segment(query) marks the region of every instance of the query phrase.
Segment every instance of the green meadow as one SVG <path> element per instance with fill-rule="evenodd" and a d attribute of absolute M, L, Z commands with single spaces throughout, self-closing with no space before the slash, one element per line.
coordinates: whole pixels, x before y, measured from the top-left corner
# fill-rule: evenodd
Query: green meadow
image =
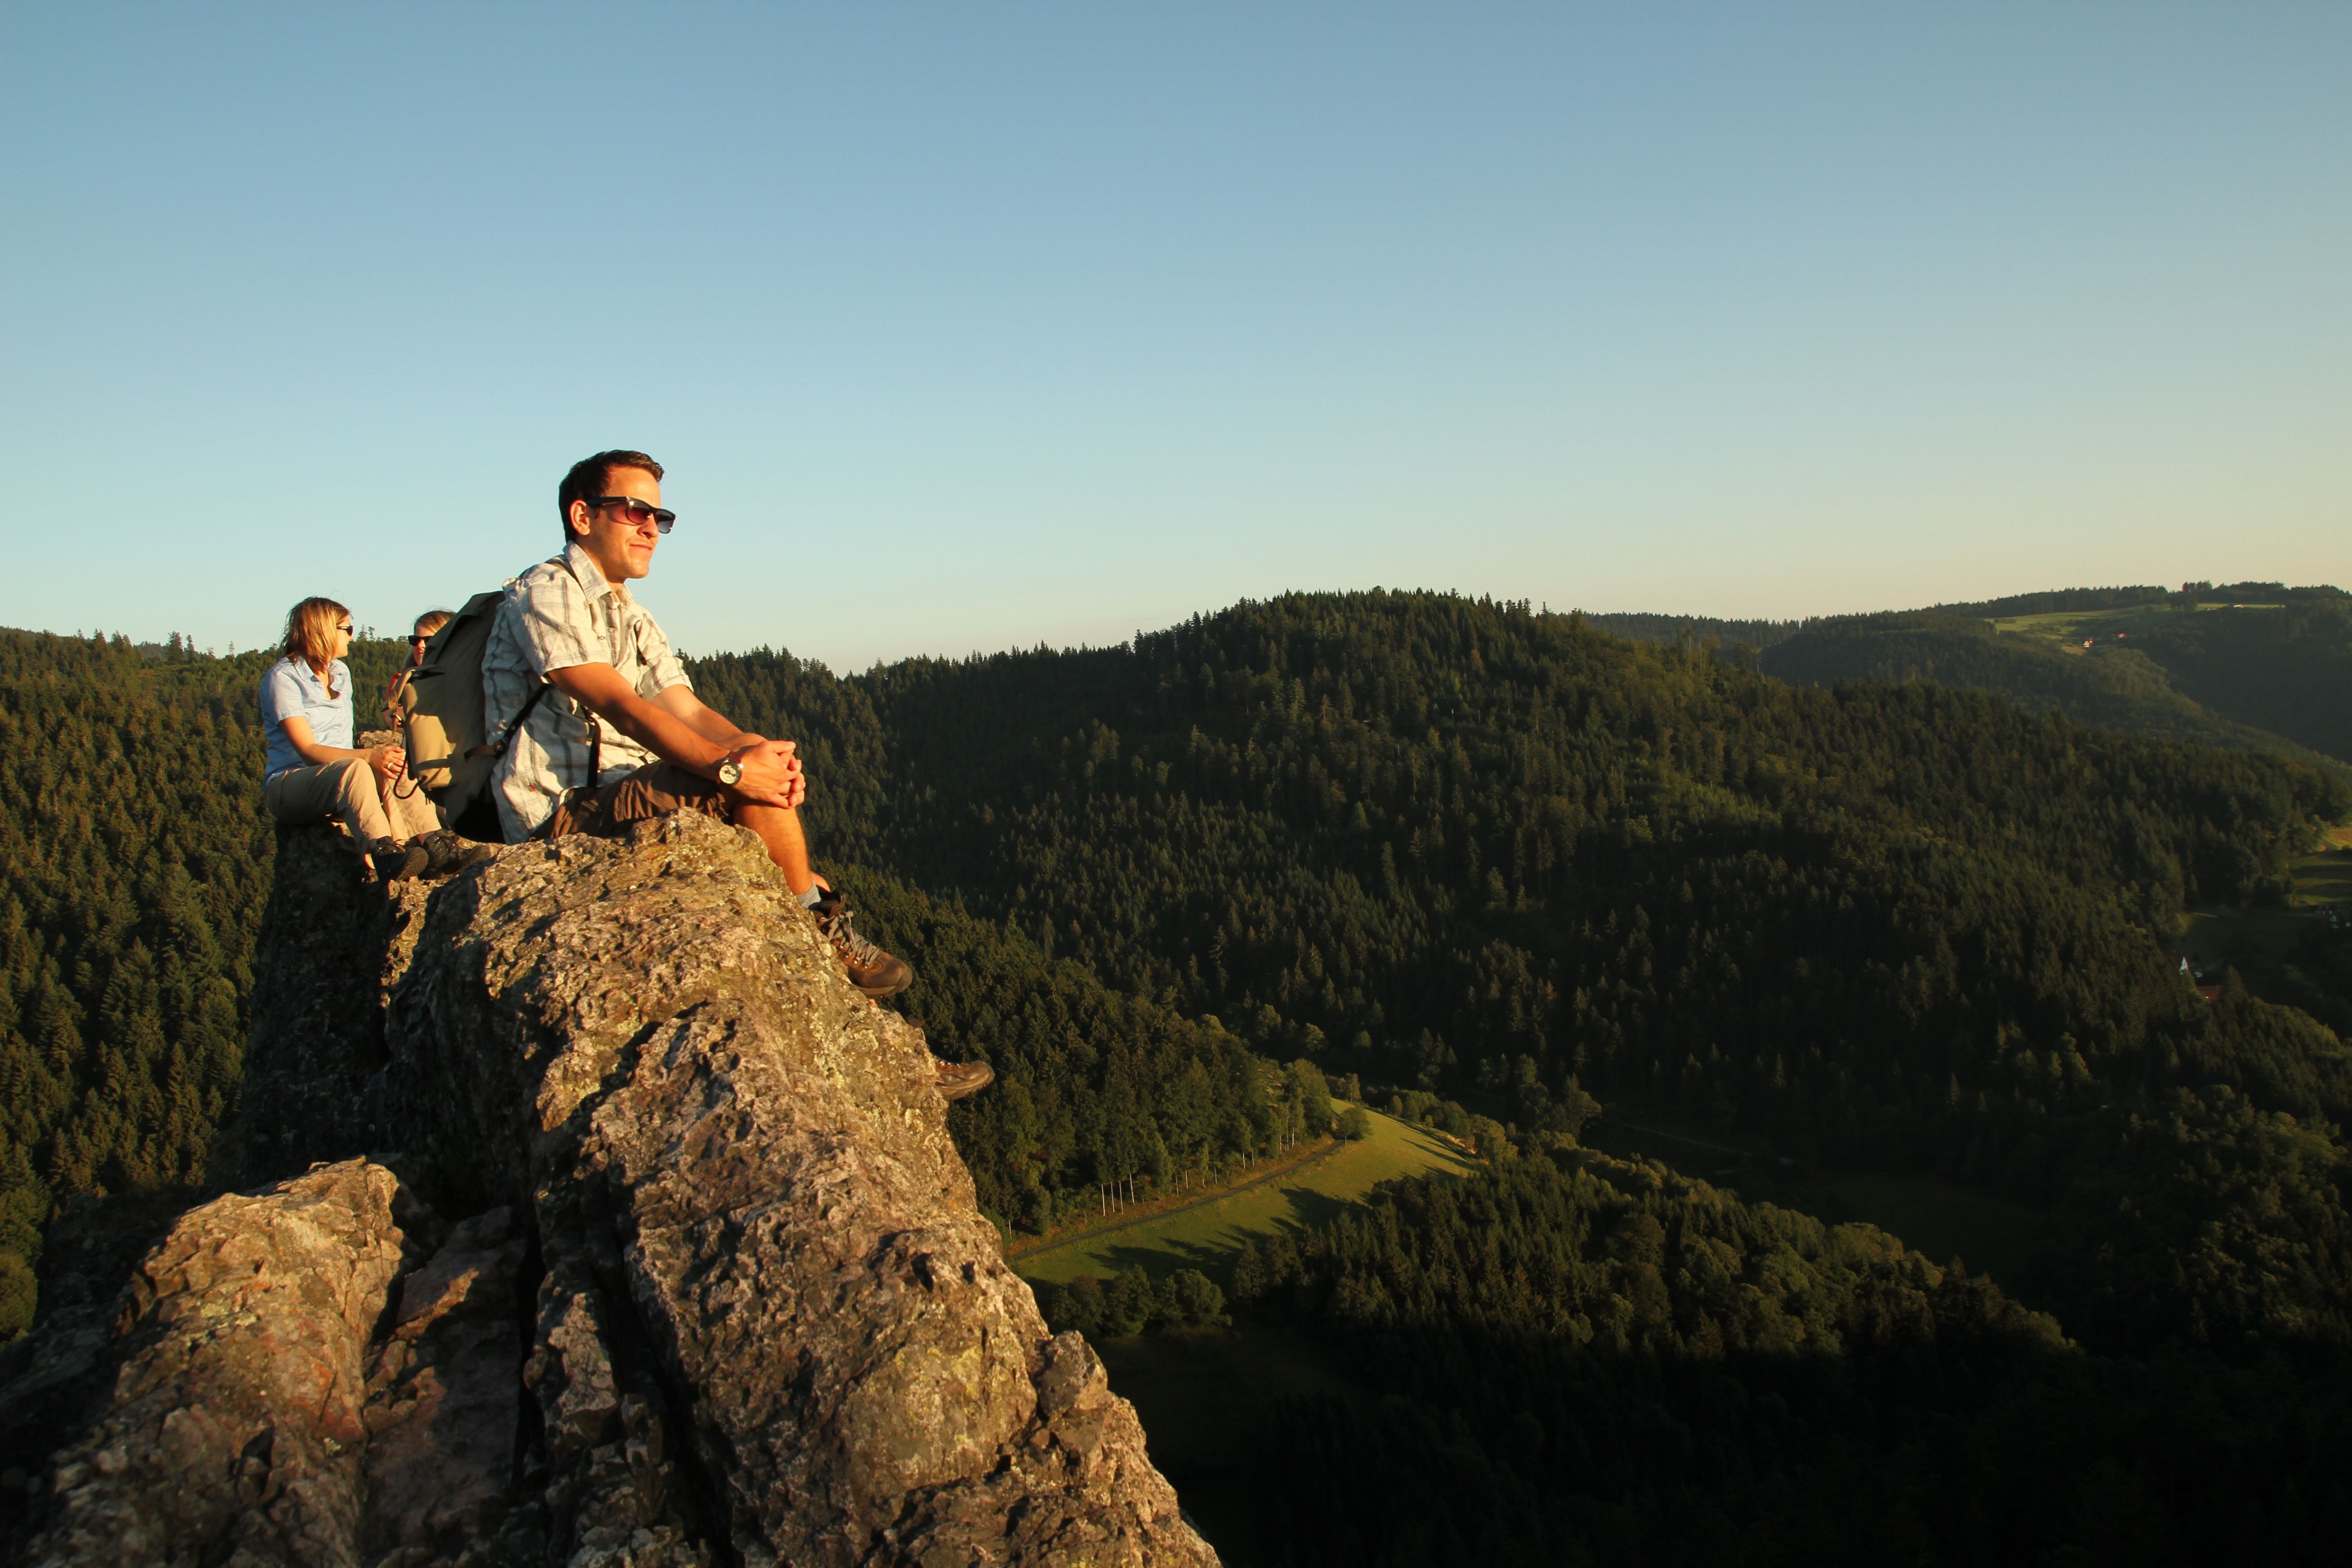
<path fill-rule="evenodd" d="M 2352 903 L 2352 827 L 2336 827 L 2330 831 L 2328 843 L 2317 851 L 2297 858 L 2292 864 L 2295 902 L 2300 905 Z"/>
<path fill-rule="evenodd" d="M 2167 602 L 2087 611 L 2064 611 L 1996 618 L 1990 623 L 2001 633 L 2042 637 L 2077 644 L 2084 637 L 2105 639 L 2121 633 L 2126 635 L 2152 631 L 2171 622 L 2183 612 Z M 2196 606 L 2199 612 L 2230 609 L 2281 609 L 2283 605 L 2202 601 Z"/>
<path fill-rule="evenodd" d="M 1387 1179 L 1433 1173 L 1462 1174 L 1475 1168 L 1475 1160 L 1434 1131 L 1370 1112 L 1371 1134 L 1363 1141 L 1338 1145 L 1331 1152 L 1282 1175 L 1239 1191 L 1013 1258 L 1017 1271 L 1034 1281 L 1064 1281 L 1082 1274 L 1112 1275 L 1139 1265 L 1156 1277 L 1181 1268 L 1195 1268 L 1221 1279 L 1231 1257 L 1251 1237 L 1318 1223 Z"/>

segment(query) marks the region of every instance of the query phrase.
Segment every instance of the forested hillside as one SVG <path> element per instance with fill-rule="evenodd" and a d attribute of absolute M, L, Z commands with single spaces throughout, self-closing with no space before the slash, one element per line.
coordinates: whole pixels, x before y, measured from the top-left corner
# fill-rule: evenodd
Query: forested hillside
<path fill-rule="evenodd" d="M 1759 663 L 1763 670 L 1796 684 L 1828 686 L 1843 681 L 1928 681 L 2000 692 L 2038 710 L 2057 710 L 2078 721 L 2153 735 L 2352 764 L 2352 598 L 2336 588 L 2244 583 L 2222 585 L 2190 584 L 2175 593 L 2153 587 L 2069 590 L 1930 609 L 1813 620 L 1768 647 Z"/>
<path fill-rule="evenodd" d="M 2088 651 L 2048 637 L 2028 637 L 1999 632 L 1990 621 L 1929 611 L 1819 620 L 1767 650 L 1759 662 L 1762 671 L 1795 685 L 1828 687 L 1845 681 L 1927 682 L 1999 692 L 2035 710 L 2058 710 L 2077 722 L 2185 742 L 2294 754 L 2301 750 L 2276 734 L 2226 721 L 2179 690 L 2140 638 Z"/>
<path fill-rule="evenodd" d="M 2329 764 L 2117 732 L 1937 679 L 1798 689 L 1681 639 L 1626 641 L 1579 617 L 1436 595 L 1372 593 L 1247 603 L 1115 648 L 911 661 L 846 679 L 781 652 L 694 660 L 697 687 L 720 710 L 803 745 L 819 862 L 852 886 L 871 931 L 919 969 L 903 1005 L 947 1056 L 984 1055 L 1002 1081 L 952 1113 L 984 1201 L 1006 1226 L 1035 1230 L 1117 1181 L 1217 1169 L 1306 1131 L 1290 1062 L 1459 1098 L 1508 1123 L 1526 1157 L 1481 1185 L 1399 1187 L 1367 1214 L 1235 1271 L 1237 1299 L 1342 1353 L 1389 1405 L 1293 1409 L 1265 1451 L 1318 1500 L 1281 1510 L 1273 1562 L 1583 1561 L 2013 1560 L 2021 1542 L 2096 1543 L 2089 1521 L 2178 1484 L 2142 1434 L 2150 1411 L 2190 1408 L 2175 1432 L 2238 1435 L 2210 1468 L 2245 1475 L 2284 1551 L 2340 1520 L 2352 1324 L 2352 1058 L 2333 1026 L 2352 1014 L 2352 956 L 2317 944 L 2286 992 L 2197 994 L 2167 951 L 2184 909 L 2282 903 L 2294 857 L 2352 811 L 2352 786 Z M 268 876 L 250 704 L 262 663 L 8 633 L 0 690 L 5 821 L 5 1238 L 21 1259 L 56 1201 L 89 1187 L 201 1183 L 214 1131 L 233 1109 L 253 927 Z M 1878 1237 L 1686 1186 L 1575 1150 L 1567 1106 L 1587 1093 L 1835 1168 L 1924 1174 L 2031 1206 L 2050 1242 L 2038 1265 L 1990 1282 Z M 154 811 L 137 763 L 161 750 L 173 798 Z M 1875 1533 L 1834 1527 L 1844 1497 L 1883 1511 Z M 2253 1528 L 2226 1510 L 2198 1517 L 2209 1535 Z M 2063 1419 L 2083 1440 L 2063 1454 L 2041 1432 Z"/>
<path fill-rule="evenodd" d="M 2085 1355 L 2050 1317 L 2021 1309 L 1992 1281 L 1935 1263 L 1879 1231 L 1741 1203 L 1702 1184 L 1572 1150 L 1508 1160 L 1470 1183 L 1400 1184 L 1319 1231 L 1254 1247 L 1233 1269 L 1243 1308 L 1314 1338 L 1383 1397 L 1298 1399 L 1278 1408 L 1246 1464 L 1254 1561 L 1303 1564 L 1795 1564 L 2335 1562 L 2352 1520 L 2352 1424 L 2340 1372 L 2275 1355 L 2244 1366 L 2174 1352 L 2151 1362 Z"/>
<path fill-rule="evenodd" d="M 2181 617 L 2148 636 L 2147 651 L 2167 672 L 2176 689 L 2215 712 L 2274 732 L 2341 761 L 2352 762 L 2352 596 L 2294 591 L 2276 612 L 2236 611 Z"/>
<path fill-rule="evenodd" d="M 1679 647 L 1626 643 L 1565 618 L 1430 595 L 1380 595 L 1247 605 L 1115 650 L 908 663 L 851 682 L 847 698 L 811 668 L 756 658 L 706 665 L 708 696 L 811 742 L 843 773 L 827 839 L 1011 925 L 1117 986 L 1219 1019 L 1269 1057 L 1304 1054 L 1371 1079 L 1488 1093 L 1533 1127 L 1573 1079 L 1593 1092 L 1772 1134 L 1811 1159 L 1932 1171 L 2040 1204 L 2095 1204 L 2124 1118 L 2185 1090 L 2225 1099 L 2187 1116 L 2187 1145 L 2228 1139 L 2240 1111 L 2340 1121 L 2352 1101 L 2352 1062 L 2308 1016 L 2243 995 L 2210 1007 L 2172 971 L 2159 931 L 2186 904 L 2280 900 L 2289 857 L 2352 804 L 2340 778 L 2294 763 L 2089 731 L 1986 695 L 1927 686 L 1797 691 Z M 2082 1299 L 2121 1299 L 2160 1275 L 2205 1216 L 2190 1211 L 2142 1226 L 2128 1248 L 2074 1262 Z M 2147 1311 L 2226 1337 L 2257 1326 L 2159 1285 Z M 2271 1289 L 2282 1217 L 2246 1214 L 2250 1300 Z M 2340 1203 L 2308 1219 L 2336 1235 Z"/>
<path fill-rule="evenodd" d="M 1639 613 L 1587 613 L 1582 616 L 1586 623 L 1614 636 L 1643 641 L 1699 644 L 1712 639 L 1727 651 L 1743 647 L 1761 650 L 1801 632 L 1804 622 L 1750 619 L 1733 619 Z"/>
<path fill-rule="evenodd" d="M 254 704 L 267 654 L 212 659 L 180 643 L 145 653 L 127 642 L 0 631 L 0 1338 L 22 1329 L 34 1309 L 31 1265 L 55 1200 L 80 1192 L 204 1185 L 216 1133 L 236 1102 L 255 931 L 268 887 L 272 837 L 257 787 L 262 752 Z M 352 663 L 360 687 L 380 690 L 391 667 L 388 644 L 355 649 Z"/>

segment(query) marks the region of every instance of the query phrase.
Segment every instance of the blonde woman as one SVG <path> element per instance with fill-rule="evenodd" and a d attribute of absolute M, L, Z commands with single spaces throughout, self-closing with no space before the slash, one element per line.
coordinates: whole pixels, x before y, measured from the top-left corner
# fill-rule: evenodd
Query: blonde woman
<path fill-rule="evenodd" d="M 354 750 L 351 677 L 342 657 L 350 648 L 353 629 L 349 610 L 331 599 L 312 596 L 289 611 L 280 659 L 265 674 L 258 695 L 266 742 L 264 803 L 278 820 L 297 824 L 332 816 L 342 820 L 359 847 L 390 880 L 424 875 L 460 852 L 463 846 L 440 828 L 434 806 L 422 791 L 397 789 L 405 767 L 404 752 L 395 745 Z"/>

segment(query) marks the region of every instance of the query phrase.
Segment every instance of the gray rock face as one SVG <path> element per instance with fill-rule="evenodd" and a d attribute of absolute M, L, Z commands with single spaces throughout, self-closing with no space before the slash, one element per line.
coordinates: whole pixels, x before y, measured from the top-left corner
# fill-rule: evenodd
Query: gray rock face
<path fill-rule="evenodd" d="M 255 1026 L 267 1106 L 311 1119 L 299 1146 L 354 1154 L 364 1140 L 410 1150 L 389 1163 L 427 1184 L 449 1226 L 386 1164 L 355 1158 L 190 1212 L 142 1265 L 114 1331 L 112 1382 L 79 1437 L 54 1457 L 34 1563 L 514 1565 L 1213 1564 L 1145 1454 L 1142 1428 L 1079 1336 L 1048 1337 L 1027 1288 L 1007 1268 L 951 1142 L 920 1033 L 857 994 L 751 837 L 691 815 L 640 826 L 632 839 L 521 846 L 432 891 L 339 910 L 264 963 L 354 966 L 366 979 L 280 976 Z M 288 896 L 330 902 L 337 864 L 315 860 Z"/>
<path fill-rule="evenodd" d="M 435 897 L 417 960 L 387 1016 L 392 1116 L 401 1140 L 478 1185 L 479 1197 L 534 1215 L 544 1263 L 530 1380 L 546 1425 L 551 1541 L 575 1562 L 1211 1563 L 1214 1554 L 1180 1518 L 1173 1492 L 1147 1461 L 1139 1423 L 1075 1335 L 1050 1342 L 1028 1289 L 1008 1268 L 952 1143 L 919 1032 L 857 994 L 750 835 L 684 815 L 645 826 L 626 843 L 573 839 L 516 848 Z"/>

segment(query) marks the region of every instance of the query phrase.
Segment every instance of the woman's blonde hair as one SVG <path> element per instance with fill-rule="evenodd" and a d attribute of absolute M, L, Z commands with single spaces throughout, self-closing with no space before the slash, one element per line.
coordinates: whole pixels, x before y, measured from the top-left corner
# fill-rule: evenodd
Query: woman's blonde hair
<path fill-rule="evenodd" d="M 285 657 L 305 662 L 321 678 L 329 677 L 332 658 L 332 636 L 350 616 L 350 611 L 337 601 L 315 595 L 299 602 L 289 613 L 282 647 Z M 333 698 L 340 696 L 331 687 L 327 696 Z"/>

